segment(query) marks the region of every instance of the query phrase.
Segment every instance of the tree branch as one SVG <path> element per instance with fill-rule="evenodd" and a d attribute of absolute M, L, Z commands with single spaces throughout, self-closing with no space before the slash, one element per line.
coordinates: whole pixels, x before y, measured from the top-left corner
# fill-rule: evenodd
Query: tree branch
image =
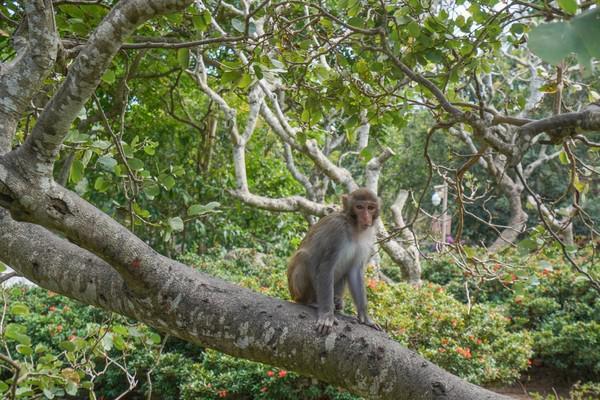
<path fill-rule="evenodd" d="M 42 175 L 50 176 L 53 163 L 68 132 L 70 126 L 80 110 L 93 93 L 100 81 L 103 74 L 109 66 L 112 59 L 120 48 L 125 38 L 139 25 L 149 19 L 158 15 L 181 10 L 191 3 L 191 0 L 123 0 L 117 4 L 99 25 L 73 63 L 70 67 L 65 81 L 44 109 L 31 133 L 24 144 L 19 149 L 19 155 L 27 154 L 27 158 L 31 161 L 30 170 Z"/>
<path fill-rule="evenodd" d="M 33 97 L 40 87 L 55 62 L 58 49 L 58 37 L 55 25 L 52 4 L 50 0 L 39 1 L 29 0 L 24 2 L 26 17 L 26 25 L 27 41 L 25 47 L 18 50 L 16 57 L 9 63 L 2 64 L 0 71 L 0 120 L 0 155 L 10 152 L 18 121 L 29 105 Z"/>
<path fill-rule="evenodd" d="M 432 400 L 440 398 L 442 392 L 445 400 L 508 399 L 455 377 L 390 339 L 385 334 L 355 322 L 353 318 L 338 316 L 339 324 L 331 334 L 324 336 L 316 334 L 312 320 L 316 318 L 316 311 L 309 307 L 264 296 L 211 277 L 172 260 L 165 264 L 158 260 L 162 273 L 154 278 L 161 281 L 157 290 L 148 290 L 144 300 L 129 293 L 120 276 L 106 263 L 93 255 L 37 226 L 13 221 L 0 209 L 0 258 L 23 275 L 45 288 L 138 320 L 176 337 L 235 356 L 266 363 L 295 371 L 347 389 L 354 393 L 375 399 L 412 400 Z M 41 260 L 39 249 L 45 249 Z"/>

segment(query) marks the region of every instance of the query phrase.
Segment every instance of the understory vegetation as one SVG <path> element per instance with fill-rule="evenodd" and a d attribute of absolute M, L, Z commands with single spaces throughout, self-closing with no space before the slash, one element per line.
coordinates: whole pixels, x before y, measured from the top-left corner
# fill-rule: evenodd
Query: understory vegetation
<path fill-rule="evenodd" d="M 534 256 L 524 256 L 512 251 L 502 257 L 503 268 L 511 268 L 502 281 L 486 282 L 472 279 L 448 257 L 433 255 L 424 265 L 425 283 L 419 289 L 404 283 L 388 283 L 379 279 L 373 265 L 367 271 L 368 296 L 373 316 L 393 338 L 451 372 L 479 384 L 513 383 L 533 368 L 550 367 L 560 376 L 573 382 L 582 381 L 573 390 L 572 399 L 594 399 L 600 374 L 600 303 L 597 295 L 586 280 L 573 273 L 567 265 L 555 262 L 557 249 L 549 248 Z M 332 387 L 283 369 L 239 359 L 213 351 L 199 348 L 130 320 L 77 302 L 40 288 L 17 286 L 3 290 L 2 346 L 26 367 L 16 391 L 19 398 L 27 398 L 41 392 L 51 399 L 68 394 L 110 399 L 125 393 L 132 398 L 181 399 L 260 398 L 271 399 L 357 399 L 342 389 Z M 240 249 L 226 254 L 218 251 L 200 256 L 191 252 L 183 256 L 183 261 L 201 270 L 271 296 L 288 299 L 285 271 L 285 258 L 248 249 Z M 6 393 L 12 385 L 11 369 L 5 368 L 1 374 L 0 390 Z M 351 302 L 347 300 L 346 313 L 352 313 Z"/>

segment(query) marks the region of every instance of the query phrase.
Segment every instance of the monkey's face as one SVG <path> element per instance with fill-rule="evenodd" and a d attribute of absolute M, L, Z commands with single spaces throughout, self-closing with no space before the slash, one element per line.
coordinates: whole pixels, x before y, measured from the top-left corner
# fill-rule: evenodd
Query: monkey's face
<path fill-rule="evenodd" d="M 357 227 L 360 230 L 365 230 L 371 227 L 378 216 L 379 212 L 378 207 L 378 203 L 373 201 L 369 201 L 363 200 L 364 201 L 357 200 L 352 205 L 352 214 L 355 218 Z"/>

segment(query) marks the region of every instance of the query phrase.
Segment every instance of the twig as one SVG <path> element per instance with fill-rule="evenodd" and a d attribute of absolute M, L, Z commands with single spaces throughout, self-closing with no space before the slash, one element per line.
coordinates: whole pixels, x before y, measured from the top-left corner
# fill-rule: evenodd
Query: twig
<path fill-rule="evenodd" d="M 11 359 L 5 355 L 0 353 L 0 359 L 10 365 L 14 370 L 14 376 L 13 381 L 11 385 L 11 400 L 12 400 L 16 399 L 16 392 L 18 380 L 20 372 L 20 366 L 15 362 Z"/>

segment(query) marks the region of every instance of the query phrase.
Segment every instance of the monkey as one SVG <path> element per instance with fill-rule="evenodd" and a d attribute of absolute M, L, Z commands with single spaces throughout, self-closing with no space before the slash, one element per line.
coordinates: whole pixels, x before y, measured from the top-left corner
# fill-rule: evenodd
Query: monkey
<path fill-rule="evenodd" d="M 343 307 L 343 292 L 348 285 L 356 309 L 359 322 L 379 330 L 382 328 L 372 321 L 367 312 L 367 302 L 364 281 L 364 268 L 370 256 L 375 239 L 375 223 L 380 213 L 380 200 L 370 189 L 360 188 L 347 195 L 342 196 L 343 211 L 332 213 L 322 218 L 310 228 L 297 250 L 290 258 L 287 271 L 288 285 L 292 299 L 299 303 L 317 307 L 316 330 L 321 334 L 328 334 L 332 329 L 335 322 L 334 311 L 340 311 Z"/>

